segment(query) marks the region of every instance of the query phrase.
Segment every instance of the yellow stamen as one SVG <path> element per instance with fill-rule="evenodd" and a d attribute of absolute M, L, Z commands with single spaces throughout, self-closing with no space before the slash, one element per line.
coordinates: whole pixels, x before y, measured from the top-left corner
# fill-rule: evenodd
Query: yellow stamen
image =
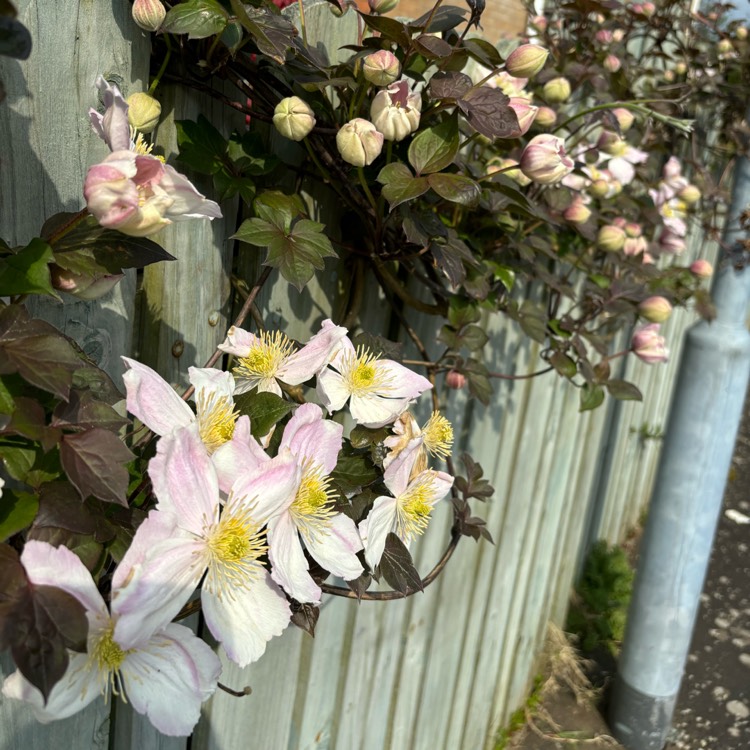
<path fill-rule="evenodd" d="M 435 472 L 429 470 L 422 473 L 419 478 L 412 483 L 404 494 L 398 499 L 397 508 L 397 533 L 403 539 L 408 541 L 412 537 L 423 533 L 428 524 L 432 509 L 432 505 L 430 501 L 434 494 L 433 483 Z"/>
<path fill-rule="evenodd" d="M 143 134 L 137 131 L 131 125 L 130 130 L 130 136 L 134 143 L 133 151 L 139 155 L 149 155 L 157 159 L 163 163 L 165 162 L 164 156 L 152 154 L 154 144 L 149 143 L 144 139 Z"/>
<path fill-rule="evenodd" d="M 200 436 L 210 455 L 225 443 L 231 440 L 239 414 L 235 409 L 231 398 L 227 396 L 220 396 L 214 392 L 202 391 L 197 398 L 197 420 Z"/>
<path fill-rule="evenodd" d="M 368 349 L 359 346 L 355 353 L 349 353 L 342 364 L 342 376 L 349 392 L 354 395 L 361 396 L 376 392 L 384 396 L 390 389 L 391 378 L 377 366 L 379 358 L 371 353 Z"/>
<path fill-rule="evenodd" d="M 439 412 L 434 411 L 427 423 L 423 426 L 422 431 L 424 438 L 424 445 L 431 455 L 443 458 L 450 455 L 454 437 L 451 423 L 443 416 Z"/>
<path fill-rule="evenodd" d="M 327 528 L 329 519 L 335 514 L 333 506 L 333 494 L 330 488 L 330 477 L 323 475 L 323 468 L 310 460 L 303 465 L 302 478 L 296 496 L 290 508 L 290 512 L 297 527 L 305 538 L 312 539 Z"/>
<path fill-rule="evenodd" d="M 205 583 L 206 589 L 220 598 L 225 595 L 231 597 L 233 588 L 246 588 L 248 584 L 257 579 L 262 567 L 256 560 L 268 551 L 265 542 L 265 533 L 258 528 L 251 517 L 251 508 L 245 507 L 238 511 L 232 511 L 233 499 L 231 495 L 219 521 L 208 528 L 205 534 L 206 547 L 208 555 L 208 570 Z"/>
<path fill-rule="evenodd" d="M 237 365 L 234 369 L 234 373 L 240 377 L 258 380 L 273 379 L 284 362 L 294 351 L 294 346 L 283 333 L 277 331 L 273 333 L 262 332 L 254 343 L 246 356 L 239 358 Z"/>
<path fill-rule="evenodd" d="M 102 672 L 107 674 L 106 686 L 102 689 L 106 700 L 110 691 L 115 695 L 119 695 L 127 703 L 122 685 L 119 671 L 125 658 L 132 651 L 124 651 L 113 639 L 114 624 L 111 623 L 108 628 L 89 641 L 89 663 Z"/>

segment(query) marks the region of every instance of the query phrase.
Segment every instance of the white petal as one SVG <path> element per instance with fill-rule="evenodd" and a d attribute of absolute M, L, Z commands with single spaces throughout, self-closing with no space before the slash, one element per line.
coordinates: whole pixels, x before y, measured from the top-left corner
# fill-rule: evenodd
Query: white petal
<path fill-rule="evenodd" d="M 376 367 L 378 374 L 382 373 L 390 380 L 388 395 L 392 397 L 414 399 L 427 390 L 431 389 L 432 385 L 428 379 L 394 361 L 385 359 L 377 362 Z"/>
<path fill-rule="evenodd" d="M 236 326 L 232 326 L 229 330 L 226 338 L 224 342 L 218 346 L 220 350 L 233 355 L 241 357 L 247 356 L 251 349 L 258 339 L 254 334 Z"/>
<path fill-rule="evenodd" d="M 269 547 L 269 556 L 272 566 L 272 579 L 280 585 L 297 601 L 320 604 L 321 590 L 308 573 L 309 565 L 305 557 L 297 529 L 289 513 L 285 513 L 274 518 L 269 521 L 267 534 Z"/>
<path fill-rule="evenodd" d="M 396 529 L 397 503 L 395 497 L 381 496 L 374 501 L 373 507 L 366 519 L 359 524 L 359 531 L 365 551 L 365 559 L 372 570 L 379 564 L 384 550 L 387 534 Z"/>
<path fill-rule="evenodd" d="M 280 445 L 280 449 L 287 448 L 302 462 L 307 459 L 312 459 L 323 468 L 323 473 L 328 474 L 335 468 L 342 443 L 343 426 L 331 420 L 323 419 L 323 413 L 320 407 L 312 403 L 307 403 L 299 406 L 294 415 L 286 425 Z"/>
<path fill-rule="evenodd" d="M 268 640 L 281 634 L 288 624 L 291 614 L 288 603 L 278 586 L 272 581 L 269 574 L 265 573 L 262 578 L 247 588 L 238 588 L 233 591 L 231 597 L 224 596 L 221 600 L 204 589 L 202 595 L 202 607 L 205 620 L 212 634 L 223 646 L 230 660 L 243 667 L 257 660 L 264 653 Z"/>
<path fill-rule="evenodd" d="M 232 439 L 218 448 L 211 456 L 212 462 L 216 470 L 221 491 L 227 493 L 242 474 L 252 470 L 272 459 L 265 452 L 251 433 L 249 416 L 243 415 L 237 420 Z"/>
<path fill-rule="evenodd" d="M 214 692 L 221 669 L 220 661 L 208 645 L 195 636 L 189 629 L 179 625 L 170 625 L 167 629 L 155 635 L 143 646 L 127 654 L 121 669 L 126 696 L 138 713 L 147 715 L 152 724 L 162 733 L 169 736 L 188 736 L 200 718 L 200 705 Z"/>
<path fill-rule="evenodd" d="M 340 346 L 340 342 L 346 337 L 347 329 L 334 325 L 328 320 L 324 324 L 320 331 L 316 334 L 299 350 L 288 357 L 279 369 L 277 375 L 282 382 L 292 385 L 298 385 L 310 379 L 328 363 Z"/>
<path fill-rule="evenodd" d="M 321 402 L 328 412 L 334 412 L 339 410 L 343 407 L 350 395 L 350 391 L 346 388 L 342 375 L 327 367 L 323 372 L 318 373 L 316 391 Z"/>
<path fill-rule="evenodd" d="M 196 404 L 204 391 L 206 395 L 213 394 L 220 398 L 228 398 L 231 400 L 234 393 L 234 378 L 232 374 L 228 372 L 221 371 L 215 368 L 205 368 L 189 367 L 188 371 L 190 383 L 195 387 L 195 398 Z"/>
<path fill-rule="evenodd" d="M 306 546 L 313 557 L 319 564 L 331 573 L 346 580 L 354 580 L 362 574 L 363 568 L 356 553 L 363 548 L 363 544 L 353 520 L 341 513 L 332 518 L 326 533 L 305 541 Z"/>
<path fill-rule="evenodd" d="M 405 398 L 384 398 L 376 394 L 368 394 L 361 396 L 351 395 L 350 410 L 352 417 L 357 423 L 370 428 L 378 428 L 390 423 L 400 416 L 409 406 L 411 399 Z"/>
<path fill-rule="evenodd" d="M 399 454 L 388 466 L 384 473 L 384 482 L 387 488 L 392 492 L 395 497 L 400 497 L 406 490 L 409 484 L 409 480 L 414 464 L 418 458 L 421 446 L 424 438 L 420 436 L 410 440 L 406 447 Z"/>

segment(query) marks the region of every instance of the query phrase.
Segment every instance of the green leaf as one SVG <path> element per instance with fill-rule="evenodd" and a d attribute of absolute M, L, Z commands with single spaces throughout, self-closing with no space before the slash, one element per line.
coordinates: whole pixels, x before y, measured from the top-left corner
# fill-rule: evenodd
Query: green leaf
<path fill-rule="evenodd" d="M 356 449 L 365 448 L 377 443 L 381 443 L 390 436 L 391 432 L 387 427 L 383 427 L 375 429 L 367 428 L 359 425 L 352 429 L 349 438 L 352 447 Z"/>
<path fill-rule="evenodd" d="M 606 387 L 610 395 L 616 399 L 621 400 L 631 400 L 642 401 L 643 397 L 641 391 L 633 384 L 624 380 L 613 379 L 606 382 Z"/>
<path fill-rule="evenodd" d="M 430 190 L 426 178 L 421 177 L 415 178 L 407 166 L 399 161 L 385 166 L 376 178 L 379 183 L 383 184 L 382 194 L 389 203 L 390 210 L 403 203 L 416 198 Z"/>
<path fill-rule="evenodd" d="M 414 168 L 418 176 L 442 170 L 451 165 L 459 149 L 459 134 L 457 117 L 451 116 L 437 126 L 423 130 L 412 139 L 408 152 L 408 158 L 410 163 Z"/>
<path fill-rule="evenodd" d="M 203 174 L 214 174 L 222 168 L 227 150 L 227 141 L 204 115 L 199 115 L 197 121 L 185 120 L 175 121 L 179 151 L 178 160 L 186 165 L 196 172 Z"/>
<path fill-rule="evenodd" d="M 260 218 L 271 223 L 285 231 L 290 231 L 293 220 L 306 212 L 305 206 L 301 198 L 297 195 L 287 195 L 279 191 L 266 191 L 257 197 L 253 205 L 256 215 Z"/>
<path fill-rule="evenodd" d="M 162 25 L 161 30 L 168 33 L 177 34 L 188 34 L 188 39 L 201 39 L 221 33 L 226 26 L 229 18 L 228 13 L 217 0 L 186 0 L 168 11 Z"/>
<path fill-rule="evenodd" d="M 12 490 L 5 487 L 0 501 L 0 541 L 4 541 L 13 535 L 29 527 L 32 523 L 37 513 L 39 504 L 38 499 L 34 494 Z"/>
<path fill-rule="evenodd" d="M 295 408 L 293 403 L 285 400 L 274 393 L 253 391 L 235 396 L 235 407 L 239 410 L 240 414 L 249 416 L 252 435 L 257 439 L 264 437 L 275 425 Z"/>
<path fill-rule="evenodd" d="M 460 333 L 459 337 L 462 345 L 472 351 L 482 348 L 487 342 L 489 338 L 485 331 L 478 326 L 472 324 L 463 329 Z"/>
<path fill-rule="evenodd" d="M 373 483 L 378 477 L 378 472 L 368 457 L 364 454 L 346 455 L 340 454 L 335 468 L 330 476 L 333 481 L 342 492 L 347 494 L 357 491 L 361 488 Z"/>
<path fill-rule="evenodd" d="M 603 403 L 605 395 L 604 390 L 601 386 L 587 383 L 580 389 L 580 403 L 579 412 L 595 409 Z"/>
<path fill-rule="evenodd" d="M 577 367 L 574 360 L 562 352 L 554 352 L 549 358 L 549 362 L 559 374 L 567 378 L 571 378 L 575 376 L 577 372 Z"/>
<path fill-rule="evenodd" d="M 261 53 L 265 54 L 279 64 L 284 64 L 287 52 L 294 43 L 294 38 L 298 33 L 293 25 L 284 17 L 265 8 L 254 8 L 250 5 L 246 5 L 240 0 L 231 0 L 231 6 L 234 13 L 242 25 L 250 34 Z"/>
<path fill-rule="evenodd" d="M 394 19 L 382 16 L 378 16 L 364 13 L 359 13 L 367 26 L 376 31 L 378 31 L 383 38 L 396 42 L 397 45 L 403 48 L 410 46 L 411 42 L 411 35 L 406 25 Z"/>
<path fill-rule="evenodd" d="M 20 482 L 25 482 L 28 473 L 36 460 L 36 448 L 18 445 L 5 444 L 0 446 L 0 458 L 3 461 L 5 469 L 12 478 Z"/>
<path fill-rule="evenodd" d="M 463 297 L 453 296 L 450 300 L 448 312 L 448 319 L 451 324 L 457 328 L 470 323 L 476 323 L 480 318 L 480 313 L 476 305 Z"/>
<path fill-rule="evenodd" d="M 14 254 L 0 256 L 0 297 L 5 296 L 36 293 L 48 295 L 58 299 L 60 298 L 51 286 L 50 274 L 48 264 L 54 260 L 52 249 L 45 241 L 39 238 L 35 238 L 26 246 Z"/>
<path fill-rule="evenodd" d="M 428 175 L 425 179 L 433 190 L 446 200 L 468 206 L 472 206 L 478 203 L 481 193 L 481 189 L 478 183 L 466 176 L 457 174 L 439 173 Z"/>

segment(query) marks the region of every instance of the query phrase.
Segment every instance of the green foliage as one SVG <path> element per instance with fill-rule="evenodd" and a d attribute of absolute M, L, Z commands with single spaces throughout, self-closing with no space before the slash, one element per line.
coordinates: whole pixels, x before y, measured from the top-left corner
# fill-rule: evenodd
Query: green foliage
<path fill-rule="evenodd" d="M 616 656 L 623 637 L 627 612 L 632 592 L 634 574 L 625 552 L 619 547 L 609 548 L 605 541 L 600 541 L 593 546 L 589 554 L 569 612 L 566 629 L 578 638 L 580 648 L 585 654 L 604 647 Z"/>

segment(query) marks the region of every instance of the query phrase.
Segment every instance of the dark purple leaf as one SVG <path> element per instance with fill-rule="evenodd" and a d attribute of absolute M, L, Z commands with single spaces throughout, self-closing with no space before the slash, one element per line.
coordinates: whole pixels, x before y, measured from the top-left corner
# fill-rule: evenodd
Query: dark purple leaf
<path fill-rule="evenodd" d="M 436 59 L 448 57 L 453 51 L 452 46 L 442 39 L 438 37 L 427 35 L 421 35 L 414 40 L 414 44 L 418 52 L 428 59 Z"/>
<path fill-rule="evenodd" d="M 385 548 L 379 564 L 380 572 L 388 584 L 395 590 L 405 594 L 417 591 L 422 591 L 424 587 L 420 576 L 413 563 L 412 558 L 407 548 L 398 536 L 391 532 L 386 538 Z"/>
<path fill-rule="evenodd" d="M 446 73 L 436 73 L 432 78 L 429 85 L 429 93 L 431 98 L 436 99 L 453 99 L 457 100 L 464 96 L 472 87 L 472 81 L 470 77 L 464 73 L 454 72 L 448 72 Z"/>
<path fill-rule="evenodd" d="M 622 380 L 613 379 L 608 381 L 606 385 L 609 394 L 616 399 L 621 400 L 631 400 L 642 401 L 643 397 L 641 391 L 632 383 Z"/>
<path fill-rule="evenodd" d="M 320 611 L 319 607 L 309 603 L 301 603 L 293 601 L 291 605 L 291 623 L 307 633 L 313 638 L 315 634 L 315 627 L 319 617 Z"/>
<path fill-rule="evenodd" d="M 500 89 L 483 86 L 477 89 L 473 89 L 457 102 L 466 117 L 467 121 L 481 134 L 491 139 L 498 138 L 514 138 L 521 135 L 521 131 L 516 114 L 509 104 L 509 99 Z"/>

